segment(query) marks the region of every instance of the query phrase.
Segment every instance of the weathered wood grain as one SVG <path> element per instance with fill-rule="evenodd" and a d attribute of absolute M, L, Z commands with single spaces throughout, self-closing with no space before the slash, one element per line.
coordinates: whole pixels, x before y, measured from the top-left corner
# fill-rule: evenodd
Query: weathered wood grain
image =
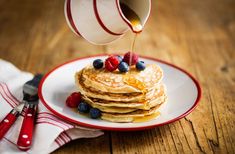
<path fill-rule="evenodd" d="M 177 122 L 150 130 L 134 132 L 105 132 L 104 136 L 94 139 L 80 139 L 72 142 L 62 147 L 54 153 L 122 153 L 235 153 L 235 87 L 235 0 L 225 0 L 221 1 L 217 0 L 194 1 L 180 0 L 176 1 L 172 0 L 166 1 L 153 1 L 152 13 L 143 33 L 137 37 L 135 51 L 140 54 L 157 58 L 168 61 L 181 67 L 188 71 L 198 79 L 202 86 L 203 92 L 201 102 L 194 112 Z M 69 29 L 65 21 L 63 13 L 63 0 L 34 0 L 36 1 L 24 0 L 18 2 L 11 0 L 0 0 L 0 58 L 10 61 L 23 70 L 33 72 L 47 72 L 55 66 L 70 59 L 101 53 L 109 53 L 118 52 L 123 53 L 130 49 L 130 47 L 134 36 L 130 31 L 127 35 L 113 43 L 105 46 L 95 46 L 74 35 Z"/>

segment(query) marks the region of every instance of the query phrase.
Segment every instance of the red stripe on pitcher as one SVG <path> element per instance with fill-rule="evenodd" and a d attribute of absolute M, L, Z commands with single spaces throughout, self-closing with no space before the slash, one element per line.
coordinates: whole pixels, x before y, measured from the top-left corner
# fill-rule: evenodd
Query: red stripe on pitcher
<path fill-rule="evenodd" d="M 122 12 L 120 5 L 119 0 L 116 0 L 116 4 L 119 14 L 123 20 L 130 28 L 130 29 L 134 29 L 133 28 L 131 24 L 126 18 Z"/>
<path fill-rule="evenodd" d="M 83 37 L 79 31 L 78 30 L 76 26 L 75 25 L 71 12 L 71 0 L 67 0 L 66 6 L 67 16 L 71 26 L 72 26 L 73 29 L 76 33 L 77 34 L 81 36 L 82 37 Z"/>
<path fill-rule="evenodd" d="M 114 35 L 121 35 L 124 33 L 117 33 L 113 32 L 107 28 L 101 19 L 97 8 L 97 0 L 93 0 L 93 6 L 95 15 L 98 22 L 103 29 L 108 33 Z"/>

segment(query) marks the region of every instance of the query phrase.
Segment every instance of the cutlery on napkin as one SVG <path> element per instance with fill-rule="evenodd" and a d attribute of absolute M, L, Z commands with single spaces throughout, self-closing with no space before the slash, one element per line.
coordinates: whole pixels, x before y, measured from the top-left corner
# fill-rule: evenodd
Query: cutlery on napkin
<path fill-rule="evenodd" d="M 102 131 L 83 127 L 78 126 L 68 122 L 66 122 L 61 119 L 57 117 L 45 108 L 39 100 L 38 109 L 38 115 L 35 121 L 35 125 L 34 136 L 31 147 L 27 152 L 23 152 L 18 149 L 17 142 L 21 127 L 23 119 L 23 114 L 19 115 L 18 119 L 5 135 L 0 142 L 0 153 L 3 154 L 28 153 L 34 153 L 41 154 L 50 153 L 72 140 L 80 138 L 88 138 L 97 137 L 104 134 Z M 23 88 L 23 84 L 28 81 L 32 79 L 33 75 L 31 73 L 23 72 L 16 68 L 15 66 L 8 62 L 0 59 L 0 110 L 1 108 L 0 116 L 0 120 L 4 119 L 5 115 L 7 115 L 12 109 L 18 105 L 23 98 L 23 93 L 22 95 Z"/>
<path fill-rule="evenodd" d="M 20 104 L 13 108 L 10 112 L 0 123 L 0 140 L 1 140 L 15 122 L 19 116 L 19 115 L 24 113 L 24 119 L 21 128 L 17 143 L 19 149 L 25 151 L 29 149 L 31 145 L 32 141 L 33 131 L 36 113 L 38 102 L 38 86 L 43 75 L 41 74 L 36 74 L 33 79 L 26 82 L 23 86 L 23 99 Z"/>

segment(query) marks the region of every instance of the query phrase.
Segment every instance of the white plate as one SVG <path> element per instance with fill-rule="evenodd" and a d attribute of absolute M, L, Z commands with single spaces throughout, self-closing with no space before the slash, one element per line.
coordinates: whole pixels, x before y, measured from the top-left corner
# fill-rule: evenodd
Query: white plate
<path fill-rule="evenodd" d="M 106 130 L 117 130 L 121 131 L 140 130 L 151 128 L 162 125 L 170 123 L 180 119 L 192 112 L 198 104 L 200 99 L 201 93 L 201 89 L 199 84 L 190 74 L 178 67 L 163 61 L 152 58 L 144 57 L 140 58 L 147 63 L 154 63 L 158 65 L 163 69 L 164 75 L 163 82 L 166 86 L 167 90 L 168 102 L 164 104 L 160 111 L 161 115 L 155 119 L 147 122 L 135 123 L 115 123 L 102 120 L 92 119 L 79 114 L 70 108 L 65 105 L 65 100 L 72 92 L 76 91 L 74 76 L 75 72 L 80 70 L 87 65 L 92 63 L 94 59 L 100 58 L 104 59 L 108 57 L 105 55 L 95 56 L 82 58 L 70 61 L 59 66 L 55 68 L 51 71 L 45 75 L 39 87 L 39 96 L 44 105 L 52 112 L 56 115 L 65 120 L 70 121 L 79 125 L 88 127 L 101 129 Z"/>

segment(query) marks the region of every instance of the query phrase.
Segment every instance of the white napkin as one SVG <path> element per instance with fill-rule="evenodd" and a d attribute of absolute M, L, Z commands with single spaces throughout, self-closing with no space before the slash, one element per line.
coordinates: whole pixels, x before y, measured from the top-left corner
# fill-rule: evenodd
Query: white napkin
<path fill-rule="evenodd" d="M 43 154 L 50 153 L 72 140 L 80 138 L 86 138 L 97 137 L 103 134 L 101 131 L 82 127 L 64 121 L 58 118 L 45 108 L 41 102 L 39 102 L 38 113 L 34 133 L 33 141 L 31 149 L 25 152 L 23 152 L 18 149 L 16 144 L 21 126 L 23 118 L 21 115 L 5 136 L 0 142 L 0 154 L 21 154 L 28 153 L 39 154 Z M 33 78 L 32 74 L 18 70 L 15 66 L 10 63 L 0 59 L 0 122 L 19 102 L 20 99 L 21 101 L 23 96 L 22 91 L 22 87 L 25 82 Z"/>

